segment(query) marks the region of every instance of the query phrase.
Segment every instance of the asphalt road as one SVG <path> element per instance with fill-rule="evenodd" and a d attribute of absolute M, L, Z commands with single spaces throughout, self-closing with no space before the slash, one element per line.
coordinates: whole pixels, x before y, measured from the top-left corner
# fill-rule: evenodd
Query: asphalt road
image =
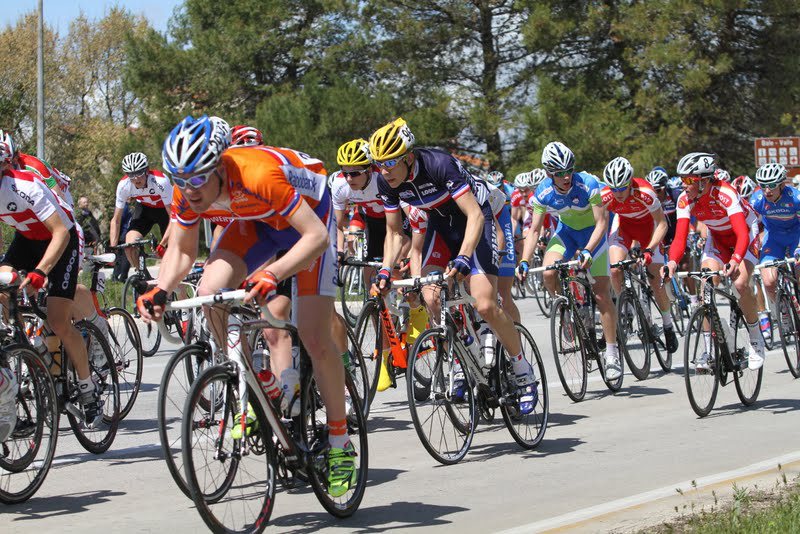
<path fill-rule="evenodd" d="M 369 420 L 370 481 L 360 510 L 348 520 L 335 520 L 323 510 L 307 486 L 287 492 L 279 488 L 271 523 L 273 532 L 310 532 L 324 529 L 351 532 L 434 530 L 445 532 L 532 531 L 568 524 L 597 514 L 647 499 L 657 489 L 674 487 L 686 481 L 710 479 L 755 464 L 771 466 L 775 458 L 791 459 L 800 447 L 800 382 L 792 378 L 779 351 L 768 353 L 761 395 L 753 408 L 743 409 L 732 386 L 721 388 L 714 412 L 699 420 L 689 406 L 681 372 L 682 349 L 676 356 L 675 373 L 666 375 L 655 369 L 648 380 L 638 381 L 628 373 L 621 393 L 611 395 L 594 372 L 585 401 L 573 404 L 563 393 L 553 365 L 548 322 L 539 315 L 533 300 L 520 301 L 524 321 L 536 339 L 546 361 L 551 402 L 550 427 L 538 450 L 524 451 L 512 441 L 498 414 L 496 425 L 481 425 L 466 459 L 456 466 L 440 466 L 422 448 L 414 431 L 402 388 L 379 394 Z M 175 486 L 163 462 L 156 425 L 157 386 L 170 352 L 165 350 L 145 361 L 142 391 L 131 414 L 122 423 L 113 447 L 101 457 L 84 453 L 63 419 L 54 466 L 39 492 L 25 504 L 0 507 L 0 532 L 101 531 L 193 532 L 206 530 L 192 504 Z M 607 522 L 591 530 L 611 528 Z"/>

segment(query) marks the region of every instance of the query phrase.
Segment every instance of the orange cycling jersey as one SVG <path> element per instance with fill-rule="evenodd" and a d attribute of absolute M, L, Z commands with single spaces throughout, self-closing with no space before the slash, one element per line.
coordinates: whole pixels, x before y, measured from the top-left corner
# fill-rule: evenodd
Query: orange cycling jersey
<path fill-rule="evenodd" d="M 299 207 L 303 199 L 315 210 L 323 204 L 326 212 L 329 205 L 328 201 L 323 203 L 326 194 L 326 172 L 321 161 L 300 152 L 285 148 L 267 147 L 237 147 L 226 150 L 222 155 L 220 162 L 225 171 L 229 198 L 225 203 L 216 202 L 202 214 L 194 213 L 179 187 L 174 188 L 172 210 L 179 227 L 186 228 L 194 226 L 201 218 L 213 220 L 233 219 L 260 221 L 277 230 L 284 230 L 290 227 L 287 220 Z"/>

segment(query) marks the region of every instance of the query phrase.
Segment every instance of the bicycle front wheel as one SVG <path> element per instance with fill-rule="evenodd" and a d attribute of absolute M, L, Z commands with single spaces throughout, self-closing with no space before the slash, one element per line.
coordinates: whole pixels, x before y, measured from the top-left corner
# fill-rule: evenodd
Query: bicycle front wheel
<path fill-rule="evenodd" d="M 549 398 L 544 364 L 535 341 L 529 331 L 522 325 L 517 322 L 516 327 L 519 334 L 522 347 L 522 353 L 534 371 L 536 380 L 534 384 L 534 410 L 527 414 L 520 413 L 519 404 L 519 398 L 513 366 L 503 346 L 498 343 L 498 351 L 499 359 L 495 367 L 498 373 L 499 392 L 501 412 L 505 423 L 514 440 L 525 449 L 533 449 L 540 444 L 546 431 L 549 415 Z"/>
<path fill-rule="evenodd" d="M 370 299 L 365 305 L 358 318 L 355 329 L 355 339 L 363 358 L 366 377 L 368 383 L 366 400 L 365 404 L 371 406 L 377 391 L 383 357 L 384 335 L 377 303 Z"/>
<path fill-rule="evenodd" d="M 451 358 L 455 334 L 451 327 L 446 334 L 442 327 L 434 327 L 423 332 L 416 341 L 410 355 L 406 376 L 408 400 L 414 428 L 423 446 L 434 459 L 445 465 L 455 464 L 464 458 L 470 447 L 477 422 L 473 389 L 465 365 L 460 371 L 465 373 L 461 383 L 457 383 L 456 374 L 461 366 Z"/>
<path fill-rule="evenodd" d="M 800 332 L 800 320 L 794 309 L 791 298 L 785 293 L 779 289 L 776 301 L 777 303 L 775 310 L 779 310 L 775 315 L 773 321 L 778 321 L 778 329 L 781 340 L 782 349 L 790 372 L 794 378 L 800 378 L 800 342 L 798 342 L 798 332 Z"/>
<path fill-rule="evenodd" d="M 717 394 L 719 385 L 718 372 L 719 347 L 717 341 L 717 337 L 710 334 L 709 316 L 705 307 L 698 307 L 692 316 L 687 326 L 686 343 L 684 349 L 684 377 L 690 404 L 694 412 L 700 417 L 705 417 L 712 410 Z"/>
<path fill-rule="evenodd" d="M 105 313 L 108 324 L 108 340 L 116 366 L 120 391 L 120 419 L 124 419 L 130 412 L 138 395 L 141 385 L 143 365 L 143 356 L 141 346 L 141 341 L 136 323 L 132 316 L 122 308 L 111 308 Z"/>
<path fill-rule="evenodd" d="M 763 364 L 759 369 L 755 370 L 750 369 L 747 364 L 747 356 L 750 345 L 750 338 L 746 323 L 741 313 L 738 309 L 734 308 L 730 312 L 736 316 L 735 325 L 735 330 L 733 334 L 735 336 L 734 349 L 734 362 L 738 357 L 740 364 L 740 370 L 733 372 L 736 391 L 739 398 L 743 405 L 750 406 L 757 400 L 760 390 L 763 377 Z"/>
<path fill-rule="evenodd" d="M 183 460 L 186 482 L 198 511 L 209 528 L 215 532 L 256 533 L 265 530 L 273 509 L 275 492 L 276 457 L 271 429 L 262 408 L 248 387 L 248 398 L 252 401 L 243 405 L 238 393 L 238 378 L 233 372 L 231 366 L 223 364 L 206 369 L 197 379 L 191 388 L 185 405 L 182 424 Z M 242 426 L 243 411 L 245 420 Z"/>
<path fill-rule="evenodd" d="M 351 327 L 354 327 L 367 299 L 366 284 L 363 278 L 363 268 L 351 265 L 347 265 L 342 272 L 342 277 L 344 285 L 341 289 L 341 299 L 343 315 Z"/>
<path fill-rule="evenodd" d="M 558 297 L 553 300 L 550 320 L 552 345 L 558 375 L 564 389 L 569 398 L 575 402 L 580 402 L 585 396 L 588 378 L 586 358 L 586 349 L 584 340 L 579 336 L 575 322 L 580 319 L 575 316 L 567 299 L 563 297 Z"/>
<path fill-rule="evenodd" d="M 0 459 L 0 502 L 7 504 L 16 504 L 28 500 L 40 488 L 50 469 L 55 452 L 58 435 L 59 415 L 55 390 L 47 367 L 36 352 L 21 344 L 13 344 L 3 348 L 4 367 L 10 369 L 16 379 L 18 386 L 16 398 L 16 423 L 12 432 L 2 444 L 2 455 Z"/>
<path fill-rule="evenodd" d="M 617 334 L 619 341 L 619 347 L 624 356 L 633 375 L 639 380 L 643 380 L 649 376 L 651 360 L 651 349 L 650 330 L 651 326 L 645 317 L 639 298 L 631 290 L 624 290 L 617 301 L 617 311 L 618 319 Z"/>

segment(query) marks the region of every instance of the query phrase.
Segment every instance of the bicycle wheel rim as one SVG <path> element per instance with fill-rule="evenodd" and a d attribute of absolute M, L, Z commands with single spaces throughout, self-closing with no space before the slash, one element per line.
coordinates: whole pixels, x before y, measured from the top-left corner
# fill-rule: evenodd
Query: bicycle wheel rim
<path fill-rule="evenodd" d="M 782 349 L 788 367 L 790 372 L 794 378 L 800 378 L 800 341 L 798 341 L 798 331 L 800 331 L 800 321 L 794 310 L 791 299 L 784 292 L 780 292 L 776 301 L 778 303 L 777 308 L 779 312 L 774 320 L 778 322 L 778 329 L 781 340 Z"/>
<path fill-rule="evenodd" d="M 135 321 L 129 313 L 120 308 L 111 308 L 106 313 L 109 331 L 108 341 L 111 348 L 117 371 L 120 394 L 120 419 L 124 419 L 130 412 L 138 395 L 141 384 L 143 361 L 143 355 L 141 349 L 141 342 Z"/>
<path fill-rule="evenodd" d="M 569 303 L 565 298 L 560 297 L 553 300 L 550 319 L 551 329 L 551 337 L 557 372 L 562 385 L 569 398 L 575 402 L 581 401 L 585 396 L 588 378 L 587 373 L 585 347 L 583 341 L 578 334 L 572 315 Z"/>
<path fill-rule="evenodd" d="M 699 307 L 693 314 L 687 326 L 686 343 L 684 350 L 684 375 L 688 398 L 693 411 L 700 417 L 705 417 L 712 410 L 717 394 L 719 383 L 716 368 L 716 363 L 720 355 L 715 336 L 705 337 L 704 324 L 707 318 L 707 313 L 705 307 Z M 697 370 L 694 365 L 698 358 L 704 351 L 709 352 L 709 370 Z"/>
<path fill-rule="evenodd" d="M 743 364 L 742 370 L 733 372 L 735 388 L 738 396 L 744 406 L 751 406 L 757 399 L 760 391 L 763 375 L 763 364 L 759 369 L 755 370 L 750 369 L 746 364 L 747 358 L 747 349 L 750 344 L 749 333 L 744 318 L 740 313 L 736 313 L 735 331 L 735 354 L 744 353 Z M 732 309 L 730 313 L 735 313 Z"/>

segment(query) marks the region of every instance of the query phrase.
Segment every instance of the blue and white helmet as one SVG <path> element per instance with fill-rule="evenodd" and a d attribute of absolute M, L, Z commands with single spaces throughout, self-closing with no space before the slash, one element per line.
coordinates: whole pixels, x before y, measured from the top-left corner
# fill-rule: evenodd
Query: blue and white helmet
<path fill-rule="evenodd" d="M 556 141 L 548 143 L 543 150 L 541 159 L 542 165 L 546 171 L 556 172 L 560 171 L 573 170 L 575 163 L 575 158 L 573 152 L 561 142 Z"/>
<path fill-rule="evenodd" d="M 493 185 L 498 186 L 503 182 L 504 176 L 502 172 L 498 171 L 490 171 L 487 176 L 487 181 Z"/>
<path fill-rule="evenodd" d="M 225 121 L 215 117 L 211 118 L 205 115 L 195 119 L 190 116 L 185 117 L 170 133 L 163 146 L 162 154 L 164 169 L 170 174 L 198 174 L 208 172 L 216 166 L 222 153 L 227 149 L 230 142 L 230 129 Z"/>

